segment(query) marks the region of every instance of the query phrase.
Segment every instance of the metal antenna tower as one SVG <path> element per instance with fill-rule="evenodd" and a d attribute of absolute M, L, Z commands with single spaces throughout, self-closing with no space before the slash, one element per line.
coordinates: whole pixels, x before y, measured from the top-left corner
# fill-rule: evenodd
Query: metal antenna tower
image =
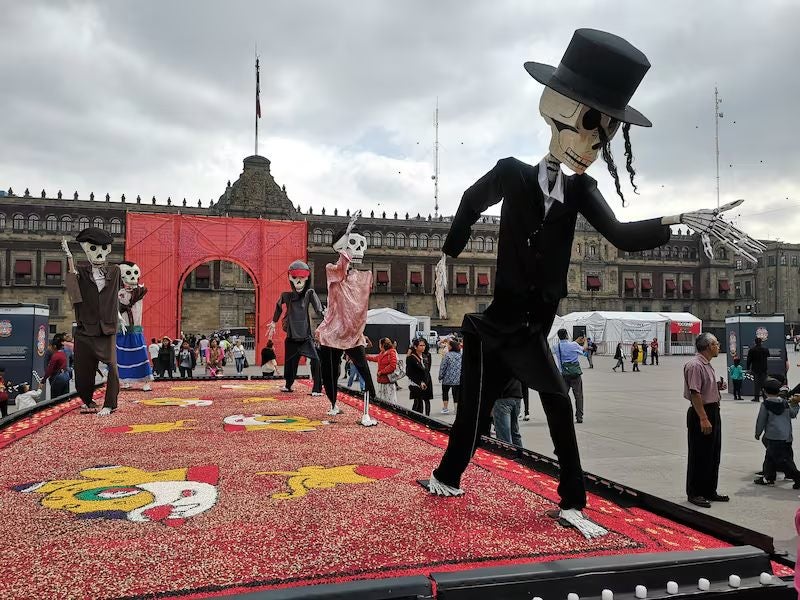
<path fill-rule="evenodd" d="M 725 115 L 720 111 L 720 107 L 722 100 L 719 96 L 717 87 L 715 84 L 715 139 L 716 161 L 716 186 L 717 206 L 718 210 L 720 206 L 720 187 L 719 164 L 719 119 Z"/>
<path fill-rule="evenodd" d="M 434 195 L 435 205 L 434 218 L 438 219 L 438 212 L 439 204 L 438 206 L 439 180 L 439 147 L 438 124 L 439 126 L 438 115 L 439 111 L 438 106 L 438 95 L 436 101 L 436 106 L 434 116 L 435 135 L 434 152 L 434 174 L 432 178 L 434 181 Z"/>

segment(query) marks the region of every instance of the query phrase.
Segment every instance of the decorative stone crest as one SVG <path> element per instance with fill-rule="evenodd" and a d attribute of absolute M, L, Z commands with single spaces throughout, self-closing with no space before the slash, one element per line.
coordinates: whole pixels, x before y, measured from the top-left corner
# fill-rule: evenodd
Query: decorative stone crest
<path fill-rule="evenodd" d="M 292 220 L 298 218 L 297 211 L 285 192 L 275 181 L 270 172 L 270 161 L 265 157 L 253 155 L 244 159 L 243 164 L 243 171 L 238 179 L 227 188 L 213 207 L 213 212 L 217 214 L 241 217 L 256 217 L 261 216 L 268 219 Z"/>

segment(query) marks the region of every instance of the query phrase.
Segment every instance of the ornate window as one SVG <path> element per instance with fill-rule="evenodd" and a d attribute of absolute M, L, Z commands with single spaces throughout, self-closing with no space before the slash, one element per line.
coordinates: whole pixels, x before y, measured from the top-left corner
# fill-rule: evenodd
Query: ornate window
<path fill-rule="evenodd" d="M 312 237 L 312 243 L 315 244 L 321 245 L 323 242 L 323 234 L 322 230 L 317 228 L 313 230 Z"/>
<path fill-rule="evenodd" d="M 122 225 L 120 219 L 116 218 L 112 218 L 110 222 L 110 234 L 122 234 Z"/>
<path fill-rule="evenodd" d="M 367 246 L 367 247 L 371 247 L 373 246 L 372 239 L 372 234 L 369 232 L 363 232 L 362 234 L 365 238 Z"/>
<path fill-rule="evenodd" d="M 25 228 L 25 218 L 22 214 L 14 214 L 13 219 L 13 231 L 23 231 Z"/>
<path fill-rule="evenodd" d="M 58 223 L 57 218 L 53 215 L 48 215 L 46 218 L 46 230 L 49 232 L 53 232 L 57 231 L 58 227 Z"/>
<path fill-rule="evenodd" d="M 694 260 L 697 259 L 697 253 L 696 249 L 692 248 L 691 250 L 690 248 L 690 259 Z"/>
<path fill-rule="evenodd" d="M 377 247 L 375 248 L 381 247 L 383 243 L 382 236 L 380 232 L 376 232 L 373 234 L 372 243 L 373 247 Z"/>
<path fill-rule="evenodd" d="M 397 233 L 397 248 L 405 248 L 406 244 L 406 238 L 405 234 L 401 233 Z"/>
<path fill-rule="evenodd" d="M 429 244 L 429 238 L 427 234 L 421 234 L 420 236 L 419 243 L 419 247 L 422 248 L 428 248 Z"/>
<path fill-rule="evenodd" d="M 72 231 L 72 219 L 69 215 L 65 215 L 61 217 L 60 224 L 60 231 L 63 232 L 67 232 L 67 233 Z"/>
<path fill-rule="evenodd" d="M 718 251 L 718 258 L 721 260 L 726 260 L 727 258 L 727 249 L 724 247 L 720 247 Z"/>
<path fill-rule="evenodd" d="M 581 245 L 582 244 L 578 243 L 576 245 L 576 253 L 579 257 L 581 253 Z M 627 255 L 627 252 L 626 253 Z"/>
<path fill-rule="evenodd" d="M 483 252 L 484 250 L 484 239 L 481 237 L 477 237 L 474 241 L 473 246 L 473 250 L 476 252 Z"/>
<path fill-rule="evenodd" d="M 597 249 L 595 245 L 590 245 L 589 248 L 589 256 L 596 256 L 597 252 Z"/>
<path fill-rule="evenodd" d="M 333 242 L 333 232 L 330 230 L 326 229 L 323 234 L 323 243 L 326 244 L 332 244 Z"/>
<path fill-rule="evenodd" d="M 681 250 L 681 257 L 684 259 L 689 259 L 689 248 L 684 246 Z"/>
<path fill-rule="evenodd" d="M 386 236 L 386 246 L 390 248 L 391 248 L 395 247 L 396 243 L 396 237 L 394 233 L 388 233 Z"/>
<path fill-rule="evenodd" d="M 97 217 L 93 219 L 92 225 L 95 227 L 102 228 L 100 229 L 104 228 L 105 224 L 103 219 L 99 217 Z"/>
<path fill-rule="evenodd" d="M 90 225 L 90 221 L 88 217 L 83 216 L 79 218 L 78 224 L 79 230 L 87 229 Z"/>
<path fill-rule="evenodd" d="M 781 266 L 786 266 L 787 264 L 787 258 L 785 254 L 783 254 L 780 256 L 779 263 Z"/>
<path fill-rule="evenodd" d="M 6 216 L 4 213 L 0 213 L 0 231 L 4 230 L 6 226 Z"/>
<path fill-rule="evenodd" d="M 409 235 L 409 247 L 412 248 L 417 248 L 418 246 L 418 237 L 417 235 L 413 233 Z"/>
<path fill-rule="evenodd" d="M 38 231 L 39 227 L 39 218 L 36 214 L 32 214 L 28 216 L 27 227 L 29 231 Z"/>
<path fill-rule="evenodd" d="M 488 236 L 485 240 L 485 251 L 488 252 L 494 252 L 494 238 Z"/>
<path fill-rule="evenodd" d="M 434 234 L 431 238 L 430 243 L 430 247 L 433 249 L 440 249 L 441 247 L 441 238 L 438 234 Z"/>

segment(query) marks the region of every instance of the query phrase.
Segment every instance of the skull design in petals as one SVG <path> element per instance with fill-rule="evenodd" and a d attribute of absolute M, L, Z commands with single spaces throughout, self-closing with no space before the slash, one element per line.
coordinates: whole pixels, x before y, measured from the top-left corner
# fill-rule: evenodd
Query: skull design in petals
<path fill-rule="evenodd" d="M 88 261 L 93 265 L 98 266 L 104 265 L 107 261 L 108 257 L 111 252 L 111 244 L 100 244 L 92 242 L 79 242 L 84 251 Z"/>

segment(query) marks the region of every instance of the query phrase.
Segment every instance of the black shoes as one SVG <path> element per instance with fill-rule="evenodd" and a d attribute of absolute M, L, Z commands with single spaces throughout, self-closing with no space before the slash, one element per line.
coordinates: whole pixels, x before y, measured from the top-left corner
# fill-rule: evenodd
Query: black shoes
<path fill-rule="evenodd" d="M 576 423 L 583 423 L 583 418 L 581 417 L 576 417 Z"/>
<path fill-rule="evenodd" d="M 715 494 L 711 496 L 707 499 L 713 502 L 729 502 L 730 500 L 729 496 L 725 495 Z"/>
<path fill-rule="evenodd" d="M 754 480 L 754 484 L 758 485 L 767 486 L 771 486 L 775 484 L 774 480 L 766 480 L 762 477 L 760 477 Z"/>
<path fill-rule="evenodd" d="M 701 496 L 696 496 L 692 497 L 689 497 L 688 500 L 690 503 L 700 507 L 707 508 L 711 508 L 711 502 L 705 498 Z"/>

